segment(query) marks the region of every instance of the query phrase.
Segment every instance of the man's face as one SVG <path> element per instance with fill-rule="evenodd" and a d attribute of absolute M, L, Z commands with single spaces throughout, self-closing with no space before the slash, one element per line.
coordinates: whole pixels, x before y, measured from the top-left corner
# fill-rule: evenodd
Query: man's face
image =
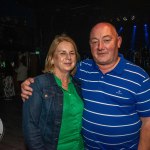
<path fill-rule="evenodd" d="M 112 65 L 116 63 L 117 62 L 118 54 L 118 47 L 119 49 L 121 44 L 122 40 L 120 36 L 119 38 L 115 30 L 111 25 L 103 23 L 103 24 L 96 25 L 92 30 L 90 36 L 90 42 L 91 52 L 95 61 L 99 66 L 104 65 Z"/>

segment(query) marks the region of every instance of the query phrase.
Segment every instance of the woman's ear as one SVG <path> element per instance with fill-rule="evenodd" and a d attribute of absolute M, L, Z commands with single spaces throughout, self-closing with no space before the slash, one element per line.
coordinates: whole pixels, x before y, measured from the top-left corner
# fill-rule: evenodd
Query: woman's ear
<path fill-rule="evenodd" d="M 51 64 L 54 65 L 54 61 L 52 57 L 51 62 Z"/>

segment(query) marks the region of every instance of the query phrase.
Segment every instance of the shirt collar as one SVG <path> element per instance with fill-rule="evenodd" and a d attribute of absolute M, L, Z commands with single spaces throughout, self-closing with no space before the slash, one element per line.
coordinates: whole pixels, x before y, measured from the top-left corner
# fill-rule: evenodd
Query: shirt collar
<path fill-rule="evenodd" d="M 125 61 L 124 57 L 120 52 L 118 55 L 120 58 L 120 60 L 116 67 L 110 72 L 117 74 L 121 74 L 123 72 L 125 65 Z M 94 59 L 93 61 L 93 65 L 95 69 L 100 71 L 101 72 L 99 69 L 98 65 L 94 62 Z"/>
<path fill-rule="evenodd" d="M 63 85 L 62 84 L 61 80 L 55 75 L 54 76 L 56 81 L 59 86 Z M 69 83 L 68 84 L 72 83 L 72 77 L 70 75 L 69 79 Z"/>
<path fill-rule="evenodd" d="M 116 67 L 111 71 L 118 74 L 122 74 L 122 73 L 125 67 L 125 60 L 123 55 L 119 53 L 120 60 Z"/>

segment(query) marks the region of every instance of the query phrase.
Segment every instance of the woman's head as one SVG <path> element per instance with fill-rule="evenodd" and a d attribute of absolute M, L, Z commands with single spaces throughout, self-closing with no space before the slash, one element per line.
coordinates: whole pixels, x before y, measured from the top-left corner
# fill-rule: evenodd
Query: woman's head
<path fill-rule="evenodd" d="M 63 72 L 71 72 L 73 74 L 75 71 L 76 62 L 79 60 L 79 55 L 77 49 L 77 47 L 75 43 L 72 38 L 71 38 L 65 34 L 61 34 L 63 35 L 57 35 L 52 42 L 49 49 L 46 59 L 45 63 L 45 67 L 44 72 Z"/>

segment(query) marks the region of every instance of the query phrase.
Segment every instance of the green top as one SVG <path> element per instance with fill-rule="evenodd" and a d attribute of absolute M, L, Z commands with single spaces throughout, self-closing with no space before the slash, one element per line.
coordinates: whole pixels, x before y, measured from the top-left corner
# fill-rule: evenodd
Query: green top
<path fill-rule="evenodd" d="M 63 110 L 61 127 L 59 137 L 58 145 L 57 150 L 82 150 L 84 149 L 82 135 L 81 137 L 80 131 L 81 133 L 82 120 L 83 106 L 83 102 L 82 100 L 77 93 L 75 88 L 72 82 L 72 78 L 70 76 L 70 81 L 68 85 L 68 90 L 63 89 L 61 86 L 62 85 L 61 80 L 57 77 L 55 75 L 55 79 L 57 83 L 62 89 L 64 95 L 63 100 Z"/>

